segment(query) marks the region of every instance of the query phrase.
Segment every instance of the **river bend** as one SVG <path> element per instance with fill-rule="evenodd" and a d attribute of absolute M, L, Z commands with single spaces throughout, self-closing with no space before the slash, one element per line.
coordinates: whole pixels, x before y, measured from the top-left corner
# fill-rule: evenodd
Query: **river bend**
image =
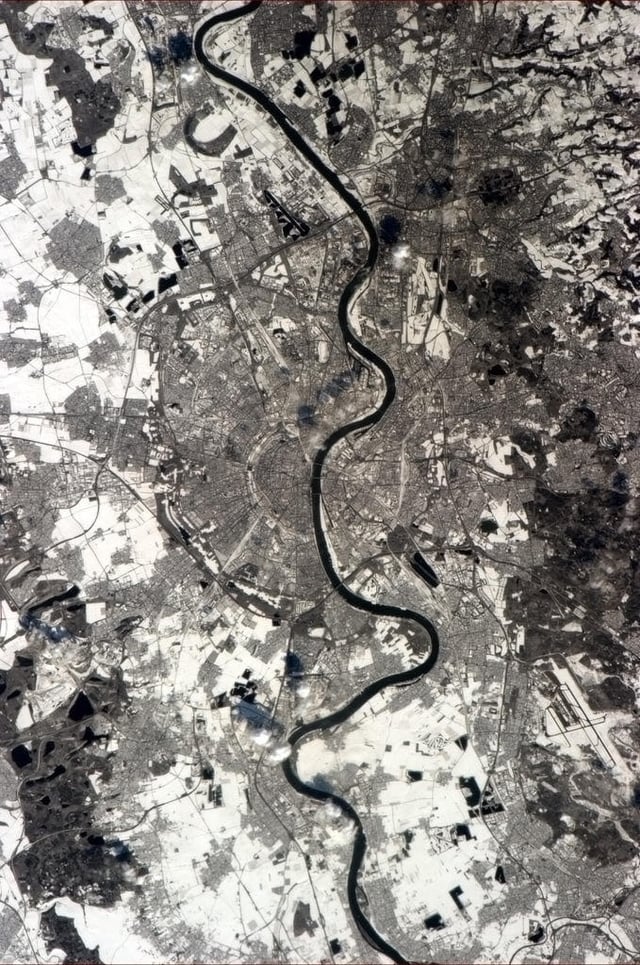
<path fill-rule="evenodd" d="M 202 68 L 215 78 L 248 96 L 268 112 L 294 147 L 334 189 L 358 219 L 368 238 L 368 256 L 343 291 L 338 306 L 338 320 L 346 347 L 353 356 L 376 369 L 384 380 L 385 394 L 376 409 L 337 429 L 324 441 L 314 457 L 311 476 L 311 503 L 315 539 L 325 572 L 335 591 L 352 607 L 380 617 L 409 621 L 422 627 L 430 638 L 430 652 L 424 661 L 409 669 L 380 678 L 367 686 L 343 707 L 332 713 L 299 726 L 288 737 L 293 753 L 282 765 L 287 782 L 299 793 L 318 801 L 333 803 L 355 826 L 354 848 L 348 874 L 347 891 L 350 910 L 362 936 L 372 947 L 396 963 L 407 963 L 407 959 L 378 933 L 364 912 L 358 900 L 358 876 L 366 851 L 367 843 L 362 821 L 351 803 L 331 792 L 314 787 L 301 780 L 296 770 L 296 749 L 299 743 L 311 733 L 330 729 L 344 722 L 376 695 L 386 688 L 415 681 L 430 671 L 437 661 L 439 649 L 438 634 L 432 622 L 424 615 L 406 608 L 369 601 L 346 586 L 335 567 L 324 525 L 322 484 L 324 466 L 333 448 L 350 435 L 364 431 L 378 424 L 396 397 L 396 384 L 393 371 L 386 361 L 358 338 L 349 323 L 349 309 L 367 285 L 378 258 L 379 240 L 373 221 L 363 205 L 290 122 L 284 112 L 261 90 L 249 82 L 226 71 L 213 62 L 204 51 L 205 38 L 218 25 L 250 14 L 260 6 L 261 0 L 252 0 L 247 4 L 207 18 L 198 28 L 194 36 L 194 52 Z"/>

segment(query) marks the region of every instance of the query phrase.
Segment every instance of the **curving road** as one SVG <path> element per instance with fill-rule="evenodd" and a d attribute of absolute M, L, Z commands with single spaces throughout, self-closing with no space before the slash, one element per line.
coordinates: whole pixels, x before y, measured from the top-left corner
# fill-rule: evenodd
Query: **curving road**
<path fill-rule="evenodd" d="M 366 286 L 377 261 L 379 249 L 378 236 L 372 219 L 358 198 L 346 188 L 340 179 L 290 123 L 284 112 L 260 89 L 216 65 L 204 52 L 204 43 L 209 32 L 219 24 L 245 16 L 258 8 L 262 0 L 253 0 L 243 6 L 210 17 L 199 26 L 194 37 L 194 50 L 201 67 L 214 77 L 250 97 L 269 113 L 292 144 L 334 189 L 359 220 L 368 238 L 368 257 L 342 292 L 338 308 L 338 318 L 345 344 L 351 354 L 377 369 L 385 383 L 385 394 L 378 407 L 366 415 L 335 430 L 325 441 L 314 457 L 311 479 L 312 514 L 316 542 L 327 577 L 338 594 L 353 607 L 377 616 L 409 621 L 419 625 L 427 632 L 431 643 L 429 656 L 417 666 L 379 679 L 366 687 L 342 708 L 326 716 L 298 727 L 288 738 L 292 751 L 291 756 L 282 764 L 285 777 L 296 791 L 317 801 L 334 803 L 355 825 L 354 846 L 347 884 L 349 907 L 361 934 L 370 945 L 396 963 L 407 963 L 406 959 L 378 933 L 364 913 L 358 901 L 358 877 L 367 846 L 366 838 L 361 819 L 351 804 L 334 793 L 316 788 L 301 780 L 296 769 L 296 749 L 299 743 L 311 733 L 332 728 L 342 723 L 383 689 L 416 680 L 429 672 L 437 661 L 439 645 L 436 629 L 429 619 L 416 611 L 369 601 L 345 586 L 335 566 L 324 527 L 322 484 L 324 466 L 333 448 L 350 435 L 367 430 L 380 422 L 396 395 L 395 377 L 389 364 L 356 336 L 349 324 L 350 307 Z"/>

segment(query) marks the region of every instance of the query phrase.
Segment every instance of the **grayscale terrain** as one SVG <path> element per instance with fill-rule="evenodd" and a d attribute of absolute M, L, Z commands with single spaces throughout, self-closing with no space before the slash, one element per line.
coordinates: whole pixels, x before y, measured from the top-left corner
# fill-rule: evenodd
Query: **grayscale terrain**
<path fill-rule="evenodd" d="M 640 6 L 630 0 L 248 2 L 232 0 L 41 0 L 0 3 L 0 957 L 8 965 L 215 963 L 630 963 L 640 961 L 640 346 L 639 201 Z"/>

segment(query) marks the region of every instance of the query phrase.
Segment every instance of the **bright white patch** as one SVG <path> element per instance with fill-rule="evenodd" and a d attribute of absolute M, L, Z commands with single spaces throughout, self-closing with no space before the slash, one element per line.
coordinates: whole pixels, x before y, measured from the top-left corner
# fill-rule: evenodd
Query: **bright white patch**
<path fill-rule="evenodd" d="M 136 933 L 139 929 L 133 921 L 126 906 L 122 904 L 107 908 L 79 904 L 66 897 L 55 902 L 56 913 L 62 917 L 71 918 L 82 941 L 87 948 L 94 948 L 98 945 L 100 958 L 107 965 L 124 965 L 134 962 L 144 965 L 158 961 L 158 955 L 149 942 Z"/>
<path fill-rule="evenodd" d="M 394 267 L 399 270 L 403 268 L 411 252 L 408 245 L 405 244 L 395 247 L 392 255 Z"/>
<path fill-rule="evenodd" d="M 53 540 L 72 540 L 77 543 L 82 553 L 86 582 L 107 578 L 112 580 L 139 581 L 151 578 L 157 560 L 166 554 L 166 548 L 160 531 L 155 520 L 141 503 L 133 503 L 127 507 L 120 504 L 111 495 L 101 494 L 97 501 L 85 496 L 72 507 L 61 511 L 53 533 Z M 113 556 L 117 553 L 123 558 L 114 564 Z"/>
<path fill-rule="evenodd" d="M 16 719 L 16 730 L 21 731 L 33 726 L 34 722 L 30 707 L 26 701 L 22 705 Z"/>
<path fill-rule="evenodd" d="M 180 72 L 180 80 L 185 83 L 190 84 L 194 83 L 198 78 L 200 74 L 199 68 L 196 64 L 192 64 L 183 68 Z"/>
<path fill-rule="evenodd" d="M 255 744 L 259 746 L 266 747 L 270 743 L 272 739 L 272 735 L 270 731 L 266 729 L 262 729 L 252 733 L 252 739 Z"/>
<path fill-rule="evenodd" d="M 283 744 L 275 747 L 270 753 L 269 758 L 273 763 L 279 763 L 287 759 L 291 754 L 291 746 L 287 744 Z"/>

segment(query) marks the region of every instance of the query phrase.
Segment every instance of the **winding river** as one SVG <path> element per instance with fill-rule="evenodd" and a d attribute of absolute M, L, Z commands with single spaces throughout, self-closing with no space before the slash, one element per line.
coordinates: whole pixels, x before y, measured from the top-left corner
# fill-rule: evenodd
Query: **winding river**
<path fill-rule="evenodd" d="M 393 371 L 387 362 L 359 339 L 350 327 L 349 314 L 352 305 L 367 285 L 378 258 L 379 248 L 378 236 L 372 219 L 358 198 L 346 188 L 338 176 L 322 159 L 293 126 L 281 109 L 260 89 L 216 65 L 204 51 L 207 34 L 218 25 L 250 14 L 260 6 L 261 0 L 253 0 L 243 6 L 209 17 L 198 28 L 194 37 L 194 52 L 202 68 L 218 80 L 250 97 L 269 113 L 286 137 L 338 194 L 358 219 L 368 237 L 368 256 L 344 290 L 338 305 L 338 319 L 346 347 L 353 356 L 375 368 L 383 378 L 385 389 L 384 396 L 377 408 L 358 419 L 336 429 L 318 450 L 313 461 L 311 480 L 312 516 L 316 543 L 327 576 L 335 591 L 352 607 L 377 616 L 412 622 L 423 628 L 430 638 L 430 652 L 423 662 L 409 669 L 380 678 L 367 686 L 342 708 L 324 717 L 303 724 L 289 735 L 292 754 L 282 765 L 286 779 L 297 792 L 318 801 L 334 803 L 355 825 L 354 845 L 348 876 L 347 891 L 350 910 L 362 936 L 375 949 L 397 963 L 406 963 L 406 959 L 378 933 L 363 911 L 358 899 L 358 877 L 365 854 L 367 843 L 362 821 L 350 803 L 332 792 L 314 787 L 301 780 L 296 770 L 296 750 L 299 743 L 311 733 L 330 729 L 344 722 L 373 697 L 386 688 L 416 680 L 429 672 L 437 661 L 439 642 L 435 627 L 427 617 L 410 609 L 369 601 L 345 586 L 336 568 L 324 526 L 322 486 L 324 468 L 331 451 L 348 436 L 364 431 L 378 424 L 395 399 L 396 385 Z"/>

